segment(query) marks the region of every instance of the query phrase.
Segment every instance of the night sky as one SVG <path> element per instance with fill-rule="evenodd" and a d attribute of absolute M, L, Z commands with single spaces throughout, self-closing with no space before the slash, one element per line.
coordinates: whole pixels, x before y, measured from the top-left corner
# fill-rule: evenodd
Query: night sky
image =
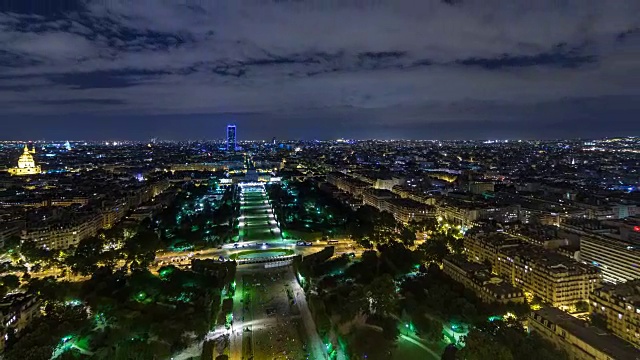
<path fill-rule="evenodd" d="M 0 0 L 0 140 L 72 139 L 222 139 L 226 123 L 238 124 L 238 139 L 327 139 L 344 138 L 479 139 L 590 137 L 640 135 L 640 1 L 565 0 L 479 1 L 379 0 L 90 0 Z"/>

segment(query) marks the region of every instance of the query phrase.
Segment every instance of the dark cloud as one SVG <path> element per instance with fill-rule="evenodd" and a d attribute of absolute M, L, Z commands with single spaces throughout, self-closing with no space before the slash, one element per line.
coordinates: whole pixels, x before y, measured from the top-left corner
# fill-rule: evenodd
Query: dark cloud
<path fill-rule="evenodd" d="M 186 137 L 199 133 L 200 118 L 222 119 L 235 114 L 258 132 L 278 131 L 298 138 L 305 133 L 339 137 L 338 130 L 356 137 L 394 135 L 427 137 L 438 132 L 451 137 L 447 129 L 458 130 L 462 137 L 484 133 L 475 128 L 514 134 L 523 128 L 547 138 L 551 130 L 530 125 L 540 123 L 540 117 L 559 124 L 586 121 L 583 130 L 598 135 L 606 124 L 613 131 L 627 131 L 637 109 L 628 107 L 624 101 L 638 101 L 640 4 L 632 0 L 611 3 L 592 0 L 488 2 L 482 1 L 393 0 L 324 2 L 243 0 L 239 1 L 125 0 L 100 1 L 0 0 L 0 115 L 9 120 L 58 116 L 73 124 L 73 118 L 105 123 L 82 127 L 83 131 L 100 130 L 99 134 L 110 134 L 105 129 L 125 117 L 121 137 L 144 137 L 172 117 L 190 120 L 174 135 Z M 4 135 L 16 130 L 8 127 L 3 120 L 0 129 Z M 605 116 L 603 109 L 609 114 L 608 124 L 597 120 Z"/>
<path fill-rule="evenodd" d="M 554 47 L 553 51 L 527 56 L 516 56 L 505 54 L 497 58 L 472 58 L 460 60 L 457 62 L 463 65 L 480 66 L 489 69 L 495 69 L 513 67 L 527 67 L 531 66 L 542 67 L 549 66 L 553 67 L 574 68 L 595 62 L 597 59 L 595 55 L 585 54 L 582 47 L 578 47 L 566 50 L 566 44 L 561 44 Z"/>
<path fill-rule="evenodd" d="M 136 79 L 153 77 L 166 74 L 166 72 L 158 71 L 147 71 L 135 69 L 130 70 L 124 69 L 123 70 L 101 71 L 97 71 L 85 73 L 77 73 L 55 74 L 47 77 L 54 84 L 66 85 L 73 89 L 79 90 L 93 88 L 122 88 L 137 85 Z"/>
<path fill-rule="evenodd" d="M 0 2 L 0 12 L 4 12 L 21 14 L 45 16 L 51 17 L 54 16 L 64 16 L 70 12 L 82 11 L 84 8 L 84 1 L 80 0 L 4 0 Z"/>
<path fill-rule="evenodd" d="M 43 100 L 39 102 L 45 105 L 80 105 L 84 104 L 89 105 L 95 104 L 104 105 L 120 105 L 126 103 L 122 100 L 110 99 L 77 99 L 75 100 Z"/>

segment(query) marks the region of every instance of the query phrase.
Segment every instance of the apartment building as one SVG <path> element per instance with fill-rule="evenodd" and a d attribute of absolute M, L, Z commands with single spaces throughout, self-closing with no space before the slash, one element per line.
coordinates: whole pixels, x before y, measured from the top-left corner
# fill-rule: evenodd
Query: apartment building
<path fill-rule="evenodd" d="M 541 298 L 544 302 L 556 307 L 569 307 L 580 301 L 587 301 L 591 292 L 601 283 L 601 275 L 598 269 L 590 265 L 580 263 L 557 253 L 527 244 L 518 247 L 502 249 L 498 252 L 497 264 L 494 268 L 498 274 L 511 282 L 514 286 L 521 287 L 526 291 Z"/>
<path fill-rule="evenodd" d="M 486 220 L 494 220 L 501 223 L 510 223 L 519 220 L 520 206 L 516 205 L 506 206 L 489 206 L 482 204 L 475 204 L 471 203 L 467 204 L 459 203 L 455 204 L 445 203 L 438 206 L 438 215 L 451 224 L 460 225 L 464 227 L 471 227 L 479 221 Z"/>
<path fill-rule="evenodd" d="M 640 352 L 631 345 L 604 331 L 572 316 L 558 309 L 550 307 L 546 307 L 530 313 L 528 324 L 529 330 L 552 342 L 556 347 L 566 352 L 571 360 L 635 360 L 640 359 Z"/>
<path fill-rule="evenodd" d="M 411 221 L 420 221 L 426 218 L 435 216 L 435 207 L 431 206 L 409 199 L 400 198 L 395 194 L 388 190 L 368 189 L 362 192 L 363 204 L 372 206 L 381 211 L 386 211 L 392 214 L 397 221 L 407 224 Z"/>
<path fill-rule="evenodd" d="M 483 302 L 490 303 L 506 303 L 510 302 L 519 303 L 523 303 L 525 300 L 524 292 L 498 277 L 491 274 L 490 268 L 483 264 L 475 263 L 460 259 L 452 257 L 443 259 L 443 269 L 444 273 L 474 292 Z"/>
<path fill-rule="evenodd" d="M 396 198 L 392 198 L 384 201 L 382 205 L 381 211 L 387 211 L 393 214 L 394 218 L 398 221 L 406 224 L 412 221 L 420 221 L 426 218 L 435 216 L 435 207 L 431 206 L 409 199 Z"/>
<path fill-rule="evenodd" d="M 0 353 L 5 349 L 5 342 L 8 338 L 9 331 L 17 335 L 28 326 L 35 317 L 39 316 L 41 303 L 34 295 L 18 294 L 5 296 L 0 302 L 0 315 L 2 323 L 0 327 Z"/>
<path fill-rule="evenodd" d="M 412 189 L 405 186 L 398 185 L 393 187 L 391 191 L 395 194 L 402 198 L 410 199 L 420 203 L 432 206 L 436 204 L 436 199 L 432 196 L 423 193 L 417 192 Z"/>
<path fill-rule="evenodd" d="M 6 241 L 14 236 L 20 237 L 21 231 L 24 227 L 24 221 L 5 221 L 0 227 L 0 248 L 3 248 Z"/>
<path fill-rule="evenodd" d="M 470 260 L 480 263 L 490 262 L 492 265 L 492 271 L 497 273 L 497 264 L 498 254 L 501 250 L 520 246 L 522 242 L 514 237 L 505 233 L 499 232 L 491 232 L 477 231 L 474 229 L 467 233 L 463 240 L 466 253 Z"/>
<path fill-rule="evenodd" d="M 395 194 L 388 190 L 384 190 L 369 188 L 362 192 L 362 198 L 364 205 L 369 205 L 374 207 L 380 210 L 385 206 L 385 201 L 394 198 Z"/>
<path fill-rule="evenodd" d="M 353 178 L 347 175 L 337 172 L 333 172 L 327 175 L 327 182 L 335 186 L 339 189 L 348 193 L 357 198 L 361 198 L 364 191 L 370 187 L 370 184 L 358 179 Z"/>
<path fill-rule="evenodd" d="M 66 249 L 70 247 L 77 246 L 81 240 L 96 235 L 102 227 L 103 219 L 99 214 L 88 214 L 58 221 L 46 222 L 39 224 L 28 224 L 26 228 L 22 230 L 21 239 L 24 241 L 33 241 L 39 246 L 49 249 Z"/>
<path fill-rule="evenodd" d="M 640 269 L 637 264 L 640 264 L 640 245 L 634 242 L 627 241 L 606 236 L 592 235 L 585 235 L 580 237 L 580 261 L 590 264 L 601 269 L 604 281 L 615 284 L 640 278 Z"/>
<path fill-rule="evenodd" d="M 598 322 L 606 325 L 607 329 L 615 335 L 640 349 L 640 279 L 616 285 L 606 285 L 592 293 L 590 297 L 590 302 L 592 313 L 592 317 Z"/>
<path fill-rule="evenodd" d="M 633 225 L 633 219 L 623 221 L 594 222 L 589 220 L 585 221 L 568 221 L 561 224 L 560 228 L 567 233 L 577 237 L 580 243 L 580 261 L 597 267 L 602 271 L 603 281 L 615 284 L 640 278 L 640 241 L 640 225 Z"/>

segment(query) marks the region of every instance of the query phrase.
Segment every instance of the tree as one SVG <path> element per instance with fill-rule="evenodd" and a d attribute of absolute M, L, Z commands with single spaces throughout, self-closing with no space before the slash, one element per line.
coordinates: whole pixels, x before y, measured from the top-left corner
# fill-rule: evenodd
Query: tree
<path fill-rule="evenodd" d="M 50 253 L 46 250 L 40 247 L 38 247 L 36 243 L 32 241 L 25 241 L 21 243 L 20 249 L 20 253 L 25 257 L 28 262 L 33 263 L 39 263 L 47 261 L 51 261 L 53 258 Z"/>
<path fill-rule="evenodd" d="M 386 263 L 390 269 L 390 273 L 394 275 L 405 274 L 413 270 L 415 264 L 419 262 L 413 252 L 405 247 L 401 242 L 393 241 L 386 244 L 379 245 L 378 248 L 381 254 L 380 258 L 382 262 Z"/>
<path fill-rule="evenodd" d="M 384 274 L 374 279 L 365 291 L 369 305 L 368 311 L 372 314 L 377 314 L 384 315 L 392 313 L 395 309 L 397 302 L 397 297 L 395 285 L 393 278 L 389 274 Z"/>
<path fill-rule="evenodd" d="M 399 321 L 395 317 L 389 316 L 379 316 L 376 315 L 368 317 L 367 322 L 373 325 L 378 326 L 382 328 L 382 333 L 385 339 L 391 341 L 395 341 L 400 334 L 399 327 Z"/>
<path fill-rule="evenodd" d="M 456 346 L 452 344 L 449 344 L 445 349 L 441 357 L 441 360 L 456 360 L 458 350 Z"/>
<path fill-rule="evenodd" d="M 447 244 L 446 240 L 440 237 L 434 237 L 420 245 L 418 250 L 422 252 L 425 261 L 430 262 L 434 262 L 441 263 L 444 258 L 450 253 Z"/>
<path fill-rule="evenodd" d="M 448 244 L 454 254 L 462 254 L 464 251 L 464 242 L 462 238 L 449 237 L 449 239 Z"/>
<path fill-rule="evenodd" d="M 399 237 L 402 242 L 407 246 L 413 246 L 415 242 L 416 237 L 416 233 L 412 230 L 407 227 L 403 227 Z"/>
<path fill-rule="evenodd" d="M 6 360 L 43 360 L 50 359 L 53 351 L 60 342 L 63 337 L 71 336 L 75 337 L 78 330 L 86 327 L 89 323 L 85 310 L 81 307 L 52 306 L 47 309 L 47 315 L 35 319 L 26 329 L 21 332 L 21 337 L 16 341 L 4 355 Z"/>
<path fill-rule="evenodd" d="M 347 339 L 349 346 L 347 346 L 350 359 L 359 360 L 388 360 L 391 354 L 390 352 L 394 344 L 393 342 L 385 338 L 382 332 L 369 328 L 361 327 L 363 328 L 358 327 L 348 335 Z"/>
<path fill-rule="evenodd" d="M 104 245 L 104 241 L 99 237 L 90 237 L 80 241 L 73 255 L 67 258 L 67 262 L 74 273 L 80 274 L 85 276 L 90 275 L 97 270 L 100 258 Z"/>
<path fill-rule="evenodd" d="M 125 254 L 127 262 L 134 269 L 145 269 L 155 260 L 155 252 L 160 246 L 160 242 L 156 233 L 149 229 L 142 227 L 136 235 L 126 241 L 123 250 Z"/>
<path fill-rule="evenodd" d="M 590 307 L 589 308 L 589 303 L 583 300 L 575 303 L 575 307 L 577 312 L 588 312 Z"/>
<path fill-rule="evenodd" d="M 8 288 L 9 290 L 13 290 L 19 287 L 20 285 L 20 280 L 18 276 L 10 274 L 11 275 L 5 275 L 2 279 L 2 284 Z"/>
<path fill-rule="evenodd" d="M 443 326 L 441 322 L 428 318 L 422 313 L 418 313 L 412 317 L 412 321 L 414 326 L 420 337 L 428 341 L 433 342 L 437 342 L 441 340 L 443 336 Z"/>
<path fill-rule="evenodd" d="M 500 326 L 494 325 L 490 330 L 497 342 L 505 346 L 510 352 L 514 359 L 531 360 L 545 360 L 549 359 L 560 360 L 564 360 L 568 359 L 567 354 L 559 350 L 551 343 L 545 340 L 535 333 L 527 334 L 521 325 L 518 321 L 514 321 L 505 326 Z"/>
<path fill-rule="evenodd" d="M 464 338 L 465 347 L 458 352 L 459 358 L 467 360 L 484 360 L 488 359 L 495 360 L 513 360 L 514 358 L 507 347 L 499 343 L 491 336 L 476 329 L 472 329 Z"/>
<path fill-rule="evenodd" d="M 5 249 L 7 249 L 7 251 L 15 251 L 19 250 L 21 242 L 21 240 L 19 236 L 14 235 L 9 237 L 5 240 L 4 245 Z"/>

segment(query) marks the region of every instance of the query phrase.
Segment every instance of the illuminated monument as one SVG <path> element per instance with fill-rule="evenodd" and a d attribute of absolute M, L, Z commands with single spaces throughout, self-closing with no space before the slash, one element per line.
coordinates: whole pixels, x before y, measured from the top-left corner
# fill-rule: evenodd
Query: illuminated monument
<path fill-rule="evenodd" d="M 35 145 L 33 150 L 29 150 L 26 144 L 25 145 L 23 153 L 19 158 L 17 167 L 8 169 L 8 172 L 12 175 L 20 176 L 27 175 L 33 175 L 41 173 L 41 167 L 36 165 L 32 154 L 36 153 L 35 152 Z"/>

